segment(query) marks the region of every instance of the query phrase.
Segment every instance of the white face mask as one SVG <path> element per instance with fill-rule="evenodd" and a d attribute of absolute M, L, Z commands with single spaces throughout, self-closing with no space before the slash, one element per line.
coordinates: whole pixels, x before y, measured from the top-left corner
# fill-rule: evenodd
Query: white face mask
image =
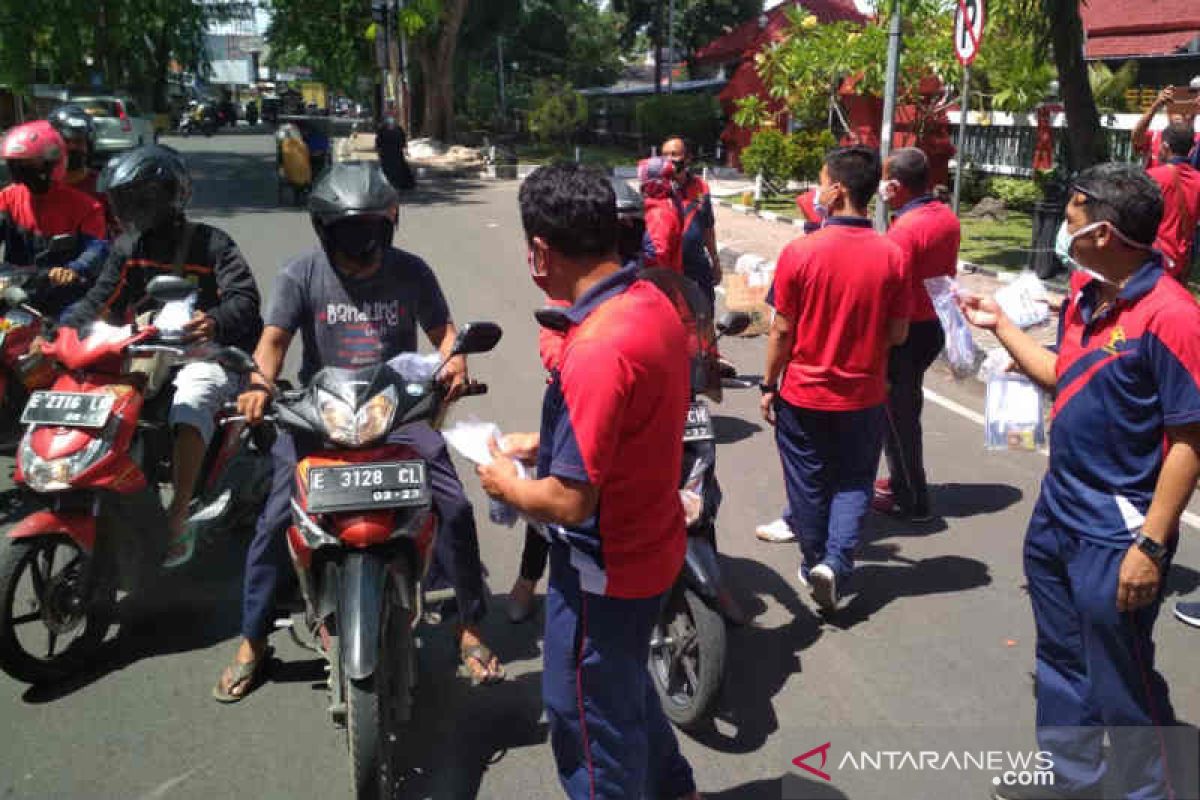
<path fill-rule="evenodd" d="M 886 203 L 891 203 L 898 185 L 898 181 L 894 180 L 881 180 L 878 186 L 877 192 L 879 199 Z"/>
<path fill-rule="evenodd" d="M 1064 220 L 1056 236 L 1055 247 L 1055 252 L 1059 259 L 1070 269 L 1082 272 L 1093 280 L 1112 285 L 1116 283 L 1098 272 L 1087 267 L 1076 260 L 1072 254 L 1073 247 L 1076 239 L 1102 226 L 1108 225 L 1115 236 L 1130 247 L 1149 251 L 1153 247 L 1141 243 L 1135 242 L 1130 239 L 1108 221 L 1098 221 L 1085 226 L 1072 234 L 1068 231 L 1068 222 Z"/>

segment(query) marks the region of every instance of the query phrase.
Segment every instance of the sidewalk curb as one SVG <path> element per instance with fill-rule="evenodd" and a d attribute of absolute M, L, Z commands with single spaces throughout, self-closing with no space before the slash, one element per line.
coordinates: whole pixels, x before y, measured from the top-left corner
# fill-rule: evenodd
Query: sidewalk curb
<path fill-rule="evenodd" d="M 714 196 L 711 201 L 716 205 L 729 208 L 737 213 L 790 227 L 803 227 L 803 221 L 772 211 L 759 211 L 752 206 L 748 206 L 734 201 L 728 197 L 718 197 Z"/>

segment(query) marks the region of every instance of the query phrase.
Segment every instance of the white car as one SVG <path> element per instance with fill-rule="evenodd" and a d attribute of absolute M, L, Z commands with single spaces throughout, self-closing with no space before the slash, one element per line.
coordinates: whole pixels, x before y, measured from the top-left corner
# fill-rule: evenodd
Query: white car
<path fill-rule="evenodd" d="M 156 143 L 157 137 L 153 117 L 143 113 L 137 104 L 127 97 L 118 95 L 95 95 L 72 98 L 70 102 L 79 105 L 94 121 L 96 133 L 95 154 L 98 161 L 102 161 L 116 154 L 142 145 Z"/>

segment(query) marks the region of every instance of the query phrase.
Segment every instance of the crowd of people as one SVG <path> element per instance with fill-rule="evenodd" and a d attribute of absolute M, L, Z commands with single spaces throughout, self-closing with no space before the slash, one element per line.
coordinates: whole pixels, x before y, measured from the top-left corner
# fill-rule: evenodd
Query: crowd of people
<path fill-rule="evenodd" d="M 550 564 L 545 609 L 543 696 L 563 791 L 572 798 L 700 797 L 646 670 L 651 627 L 685 557 L 685 524 L 678 493 L 683 427 L 689 400 L 688 332 L 674 303 L 639 271 L 650 265 L 694 280 L 711 310 L 721 275 L 709 189 L 691 169 L 688 142 L 674 136 L 639 169 L 640 199 L 595 170 L 569 163 L 539 168 L 521 185 L 519 201 L 531 279 L 547 298 L 539 319 L 546 380 L 540 431 L 506 436 L 477 475 L 485 492 L 546 526 L 548 539 L 531 536 L 509 604 L 514 622 L 531 617 L 535 585 Z M 963 295 L 958 302 L 968 322 L 993 333 L 1019 370 L 1055 397 L 1050 462 L 1025 538 L 1024 559 L 1037 630 L 1037 725 L 1041 746 L 1055 756 L 1055 788 L 997 787 L 998 798 L 1090 796 L 1111 772 L 1129 798 L 1167 797 L 1170 771 L 1157 732 L 1175 722 L 1166 682 L 1154 668 L 1153 628 L 1178 540 L 1179 522 L 1200 474 L 1200 308 L 1186 288 L 1200 213 L 1200 182 L 1190 121 L 1171 120 L 1154 145 L 1153 164 L 1102 164 L 1074 176 L 1055 252 L 1071 270 L 1056 348 L 1047 350 L 1009 321 L 993 299 Z M 448 358 L 458 330 L 435 273 L 420 257 L 393 246 L 400 199 L 393 183 L 412 180 L 394 156 L 404 137 L 393 125 L 382 128 L 385 164 L 337 163 L 323 173 L 308 198 L 316 242 L 279 271 L 264 314 L 257 281 L 235 243 L 221 230 L 187 219 L 191 180 L 179 153 L 153 144 L 110 161 L 98 188 L 86 165 L 89 125 L 67 108 L 47 122 L 18 127 L 2 143 L 15 182 L 0 193 L 7 258 L 18 263 L 59 232 L 81 236 L 80 253 L 59 267 L 62 325 L 76 327 L 135 309 L 155 275 L 182 272 L 201 290 L 188 336 L 251 350 L 259 371 L 248 382 L 210 362 L 178 371 L 172 405 L 175 498 L 169 512 L 167 565 L 190 556 L 185 510 L 219 409 L 233 399 L 251 424 L 262 422 L 293 339 L 301 337 L 303 382 L 326 366 L 359 367 L 418 349 L 418 329 Z M 924 467 L 921 420 L 924 376 L 944 346 L 944 333 L 923 282 L 957 271 L 959 220 L 935 193 L 925 153 L 907 147 L 882 160 L 871 148 L 852 145 L 828 153 L 810 201 L 818 220 L 780 254 L 769 301 L 774 309 L 762 373 L 761 414 L 773 428 L 786 490 L 786 513 L 759 538 L 798 542 L 798 579 L 824 613 L 836 615 L 870 510 L 920 524 L 935 515 Z M 275 608 L 288 577 L 285 537 L 296 462 L 318 445 L 281 431 L 272 448 L 272 488 L 246 556 L 241 642 L 212 690 L 217 701 L 238 702 L 261 682 Z M 440 522 L 437 561 L 456 593 L 461 666 L 475 684 L 501 681 L 505 668 L 482 638 L 485 596 L 475 515 L 440 434 L 421 424 L 391 434 L 425 458 Z M 441 374 L 452 401 L 469 382 L 466 358 L 456 355 Z M 895 210 L 887 232 L 877 232 L 869 216 L 872 199 Z M 1181 604 L 1181 619 L 1196 622 L 1195 605 Z"/>

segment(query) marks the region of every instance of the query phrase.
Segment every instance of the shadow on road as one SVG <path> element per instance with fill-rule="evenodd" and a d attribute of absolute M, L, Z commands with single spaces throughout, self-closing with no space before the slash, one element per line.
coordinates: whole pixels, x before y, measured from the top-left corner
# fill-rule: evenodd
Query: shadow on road
<path fill-rule="evenodd" d="M 977 483 L 973 484 L 947 483 L 930 486 L 931 507 L 943 518 L 962 518 L 997 513 L 1020 502 L 1024 493 L 1017 487 L 1005 484 Z"/>
<path fill-rule="evenodd" d="M 848 800 L 846 795 L 828 783 L 821 783 L 798 776 L 789 774 L 780 778 L 759 780 L 737 786 L 718 792 L 703 792 L 703 796 L 708 800 L 794 800 Z"/>
<path fill-rule="evenodd" d="M 757 433 L 763 430 L 762 425 L 737 417 L 714 415 L 712 419 L 715 433 L 715 440 L 717 444 L 733 444 L 750 438 Z"/>
<path fill-rule="evenodd" d="M 901 597 L 914 597 L 967 591 L 989 585 L 992 581 L 988 566 L 980 561 L 959 556 L 940 556 L 916 560 L 899 555 L 899 546 L 875 543 L 864 546 L 858 558 L 863 562 L 898 562 L 896 566 L 878 563 L 862 563 L 857 567 L 846 591 L 856 593 L 837 613 L 829 618 L 830 623 L 844 631 L 868 620 L 875 613 L 891 602 Z"/>
<path fill-rule="evenodd" d="M 780 727 L 773 700 L 792 676 L 802 671 L 799 653 L 815 643 L 822 634 L 820 621 L 801 601 L 793 585 L 772 568 L 754 560 L 722 556 L 722 568 L 739 601 L 751 616 L 758 616 L 768 609 L 763 597 L 769 597 L 785 609 L 790 618 L 785 624 L 770 628 L 753 623 L 743 627 L 730 627 L 725 681 L 716 708 L 716 722 L 690 735 L 703 745 L 724 753 L 743 754 L 758 751 Z"/>
<path fill-rule="evenodd" d="M 244 546 L 229 540 L 226 546 L 197 551 L 199 561 L 180 570 L 160 574 L 151 584 L 139 592 L 136 610 L 124 601 L 119 612 L 120 624 L 117 634 L 105 642 L 95 657 L 92 668 L 58 684 L 32 687 L 23 694 L 24 701 L 31 704 L 49 703 L 71 695 L 139 661 L 166 655 L 203 649 L 232 638 L 239 633 L 241 614 L 241 580 Z"/>
<path fill-rule="evenodd" d="M 1175 562 L 1171 565 L 1167 581 L 1166 592 L 1168 596 L 1172 595 L 1185 596 L 1190 595 L 1200 589 L 1200 572 Z"/>

